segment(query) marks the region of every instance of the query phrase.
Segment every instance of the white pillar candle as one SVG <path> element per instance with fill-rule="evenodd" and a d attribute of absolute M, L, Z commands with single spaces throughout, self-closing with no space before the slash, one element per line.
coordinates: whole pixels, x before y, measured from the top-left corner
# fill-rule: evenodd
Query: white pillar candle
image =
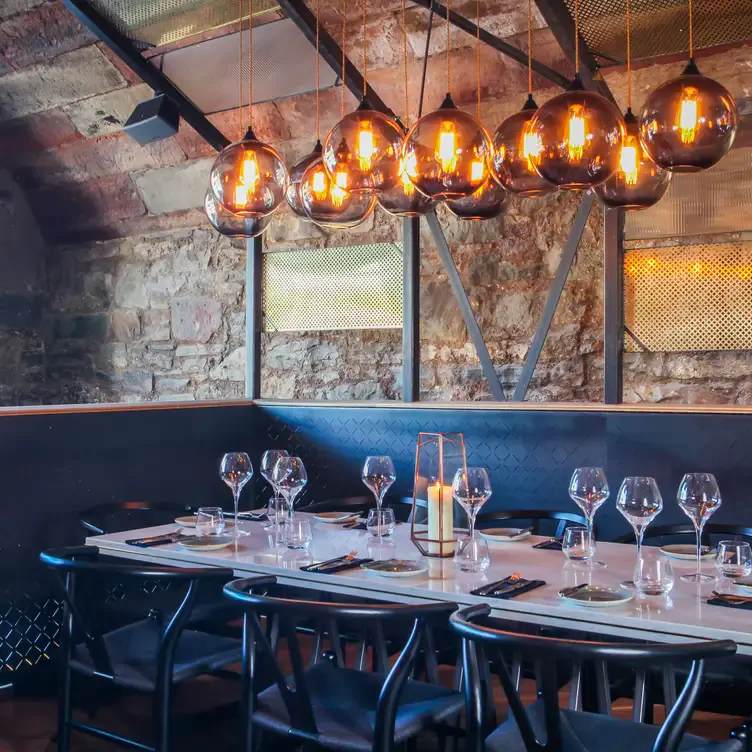
<path fill-rule="evenodd" d="M 454 552 L 453 513 L 453 505 L 452 488 L 448 486 L 441 487 L 438 482 L 430 485 L 427 490 L 428 512 L 428 538 L 436 541 L 440 540 L 449 541 L 442 546 L 438 543 L 428 543 L 428 552 L 434 554 L 445 554 Z"/>

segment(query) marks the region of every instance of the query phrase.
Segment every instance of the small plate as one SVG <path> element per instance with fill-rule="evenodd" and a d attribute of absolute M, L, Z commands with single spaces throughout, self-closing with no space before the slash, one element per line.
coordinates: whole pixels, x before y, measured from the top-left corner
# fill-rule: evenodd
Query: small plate
<path fill-rule="evenodd" d="M 199 551 L 211 551 L 223 549 L 233 544 L 233 539 L 225 536 L 206 536 L 202 537 L 188 538 L 182 541 L 178 541 L 177 545 L 187 549 Z"/>
<path fill-rule="evenodd" d="M 427 564 L 414 560 L 389 559 L 382 561 L 375 561 L 363 564 L 361 568 L 369 572 L 380 576 L 389 577 L 408 577 L 421 575 L 428 570 Z"/>
<path fill-rule="evenodd" d="M 314 515 L 314 520 L 318 521 L 318 522 L 334 524 L 343 523 L 356 520 L 358 519 L 358 513 L 338 512 L 322 512 Z"/>
<path fill-rule="evenodd" d="M 746 577 L 742 577 L 734 580 L 733 584 L 745 590 L 752 590 L 752 579 L 751 575 Z"/>
<path fill-rule="evenodd" d="M 191 515 L 189 516 L 179 517 L 174 520 L 176 524 L 183 528 L 196 528 L 196 515 Z M 229 529 L 233 528 L 235 524 L 233 520 L 225 519 L 224 523 L 225 525 L 225 529 Z"/>
<path fill-rule="evenodd" d="M 672 544 L 663 546 L 660 549 L 667 557 L 680 560 L 696 560 L 696 544 Z M 707 546 L 701 546 L 701 559 L 714 557 L 716 555 L 714 551 Z"/>
<path fill-rule="evenodd" d="M 621 588 L 593 585 L 578 590 L 568 595 L 559 595 L 564 600 L 582 606 L 594 608 L 604 608 L 618 606 L 632 600 L 634 594 Z"/>
<path fill-rule="evenodd" d="M 481 537 L 490 541 L 501 542 L 515 542 L 522 541 L 531 536 L 531 531 L 520 528 L 492 528 L 484 530 L 478 531 Z"/>

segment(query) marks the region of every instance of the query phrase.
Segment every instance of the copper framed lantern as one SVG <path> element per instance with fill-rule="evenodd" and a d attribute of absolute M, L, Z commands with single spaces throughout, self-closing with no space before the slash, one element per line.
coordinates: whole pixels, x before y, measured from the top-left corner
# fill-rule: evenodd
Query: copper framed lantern
<path fill-rule="evenodd" d="M 463 433 L 456 432 L 445 433 L 421 432 L 418 436 L 416 451 L 410 538 L 422 555 L 435 558 L 446 558 L 454 555 L 457 539 L 454 528 L 454 502 L 452 492 L 452 479 L 458 470 L 467 471 L 466 451 Z M 426 522 L 417 523 L 418 516 Z"/>

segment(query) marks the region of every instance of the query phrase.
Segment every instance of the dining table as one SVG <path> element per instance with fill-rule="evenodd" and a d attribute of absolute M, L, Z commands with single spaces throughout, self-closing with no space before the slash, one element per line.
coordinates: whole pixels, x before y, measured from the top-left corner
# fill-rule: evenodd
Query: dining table
<path fill-rule="evenodd" d="M 590 637 L 608 636 L 662 642 L 680 642 L 704 639 L 731 639 L 737 643 L 739 654 L 752 655 L 752 608 L 708 604 L 714 589 L 735 590 L 732 581 L 696 584 L 680 581 L 680 574 L 694 570 L 695 560 L 673 561 L 677 581 L 668 595 L 635 595 L 630 601 L 606 608 L 587 607 L 563 599 L 559 590 L 585 584 L 617 587 L 624 581 L 632 578 L 636 554 L 635 545 L 605 542 L 597 543 L 597 558 L 606 564 L 596 568 L 567 560 L 562 551 L 534 548 L 535 544 L 547 539 L 532 535 L 506 542 L 489 541 L 490 565 L 484 572 L 464 572 L 456 568 L 452 558 L 424 557 L 411 540 L 411 524 L 398 524 L 391 537 L 379 539 L 368 531 L 315 520 L 315 516 L 296 511 L 296 517 L 311 519 L 313 536 L 308 550 L 288 549 L 275 529 L 266 530 L 260 521 L 242 521 L 237 524 L 251 535 L 236 537 L 228 548 L 211 551 L 190 550 L 175 542 L 143 549 L 125 541 L 176 532 L 179 526 L 172 524 L 87 537 L 86 544 L 98 547 L 103 554 L 136 562 L 183 567 L 230 567 L 239 578 L 273 574 L 279 583 L 316 591 L 400 603 L 447 601 L 463 605 L 487 602 L 494 617 L 520 623 L 549 626 L 585 633 Z M 360 558 L 417 560 L 426 563 L 425 571 L 410 577 L 388 577 L 358 568 L 336 573 L 304 571 L 303 567 L 353 552 Z M 541 579 L 547 584 L 510 599 L 475 595 L 471 592 L 516 572 L 526 579 Z M 714 573 L 713 559 L 703 563 L 704 570 Z"/>

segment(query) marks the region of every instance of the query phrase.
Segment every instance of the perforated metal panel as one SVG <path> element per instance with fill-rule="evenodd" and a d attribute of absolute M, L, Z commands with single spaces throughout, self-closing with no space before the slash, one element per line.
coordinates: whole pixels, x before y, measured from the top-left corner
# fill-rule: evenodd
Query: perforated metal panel
<path fill-rule="evenodd" d="M 635 61 L 688 51 L 688 0 L 631 0 L 632 24 L 632 56 Z M 625 0 L 579 0 L 581 38 L 603 66 L 622 63 L 626 57 L 625 22 Z M 694 5 L 694 40 L 696 49 L 700 49 L 744 41 L 752 38 L 752 0 L 704 0 Z M 564 0 L 571 15 L 574 11 L 574 0 Z"/>
<path fill-rule="evenodd" d="M 692 351 L 752 349 L 752 242 L 695 245 L 656 249 L 630 250 L 625 253 L 624 271 L 625 324 L 634 336 L 625 335 L 625 351 Z"/>
<path fill-rule="evenodd" d="M 266 331 L 311 331 L 353 329 L 397 328 L 402 326 L 402 251 L 399 245 L 391 243 L 265 254 L 263 266 L 263 306 Z"/>

